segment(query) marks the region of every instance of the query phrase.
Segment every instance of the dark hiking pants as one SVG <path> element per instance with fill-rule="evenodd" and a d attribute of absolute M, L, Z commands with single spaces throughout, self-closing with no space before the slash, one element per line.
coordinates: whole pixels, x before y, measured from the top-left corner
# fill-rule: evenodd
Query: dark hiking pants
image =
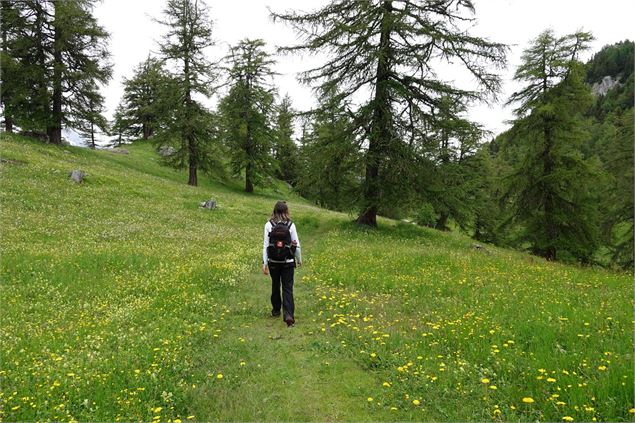
<path fill-rule="evenodd" d="M 275 314 L 280 313 L 281 307 L 284 313 L 283 318 L 287 321 L 287 316 L 291 317 L 291 320 L 294 320 L 294 302 L 293 293 L 294 263 L 288 264 L 269 264 L 269 269 L 272 281 L 272 292 L 271 296 L 272 312 Z M 282 299 L 281 296 L 281 286 L 282 288 Z"/>

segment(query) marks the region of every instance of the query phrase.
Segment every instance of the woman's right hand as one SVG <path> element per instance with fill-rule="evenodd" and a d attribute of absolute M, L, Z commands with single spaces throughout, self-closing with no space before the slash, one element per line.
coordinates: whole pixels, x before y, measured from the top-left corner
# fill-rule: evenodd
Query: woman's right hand
<path fill-rule="evenodd" d="M 269 269 L 267 264 L 264 264 L 262 270 L 263 274 L 265 275 L 269 275 Z"/>

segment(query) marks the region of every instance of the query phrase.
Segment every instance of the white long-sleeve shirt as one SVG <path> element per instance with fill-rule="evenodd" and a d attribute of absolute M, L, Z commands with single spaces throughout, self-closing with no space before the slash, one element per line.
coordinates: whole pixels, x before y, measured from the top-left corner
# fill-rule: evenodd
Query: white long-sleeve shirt
<path fill-rule="evenodd" d="M 263 248 L 263 264 L 268 264 L 268 259 L 267 248 L 269 245 L 269 233 L 272 231 L 273 227 L 270 221 L 267 221 L 264 227 Z M 292 242 L 295 241 L 297 242 L 295 254 L 296 259 L 298 263 L 302 263 L 300 247 L 301 248 L 299 239 L 297 233 L 296 227 L 293 222 L 289 229 Z M 293 263 L 295 259 L 287 259 L 286 262 L 289 263 Z"/>

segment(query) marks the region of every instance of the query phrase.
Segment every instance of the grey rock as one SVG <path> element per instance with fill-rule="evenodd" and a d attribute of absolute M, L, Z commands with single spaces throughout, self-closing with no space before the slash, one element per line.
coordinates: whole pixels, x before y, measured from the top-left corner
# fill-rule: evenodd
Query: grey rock
<path fill-rule="evenodd" d="M 592 89 L 592 93 L 597 96 L 600 95 L 604 95 L 610 90 L 617 85 L 617 86 L 621 85 L 619 82 L 619 78 L 614 78 L 610 76 L 605 76 L 601 82 L 597 82 L 593 84 Z"/>
<path fill-rule="evenodd" d="M 163 157 L 167 157 L 171 156 L 176 153 L 176 151 L 173 147 L 164 145 L 159 148 L 159 154 Z"/>
<path fill-rule="evenodd" d="M 212 210 L 217 208 L 217 203 L 215 199 L 212 199 L 208 200 L 199 204 L 200 207 L 203 208 L 207 209 Z"/>
<path fill-rule="evenodd" d="M 130 152 L 126 149 L 118 148 L 112 148 L 114 149 L 109 149 L 110 152 L 116 154 L 121 154 L 128 155 L 129 153 Z"/>
<path fill-rule="evenodd" d="M 73 171 L 69 173 L 70 178 L 75 182 L 77 183 L 81 183 L 83 180 L 86 174 L 81 170 L 73 170 Z"/>

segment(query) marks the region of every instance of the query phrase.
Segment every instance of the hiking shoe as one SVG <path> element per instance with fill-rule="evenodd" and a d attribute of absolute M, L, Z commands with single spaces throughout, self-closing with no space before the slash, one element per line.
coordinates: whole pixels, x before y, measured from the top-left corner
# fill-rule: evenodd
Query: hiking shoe
<path fill-rule="evenodd" d="M 287 327 L 290 327 L 294 326 L 295 320 L 290 316 L 285 316 L 285 318 L 284 320 L 287 325 Z"/>
<path fill-rule="evenodd" d="M 272 317 L 278 317 L 282 314 L 281 313 L 280 311 L 275 312 L 277 311 L 272 311 L 271 314 Z"/>

